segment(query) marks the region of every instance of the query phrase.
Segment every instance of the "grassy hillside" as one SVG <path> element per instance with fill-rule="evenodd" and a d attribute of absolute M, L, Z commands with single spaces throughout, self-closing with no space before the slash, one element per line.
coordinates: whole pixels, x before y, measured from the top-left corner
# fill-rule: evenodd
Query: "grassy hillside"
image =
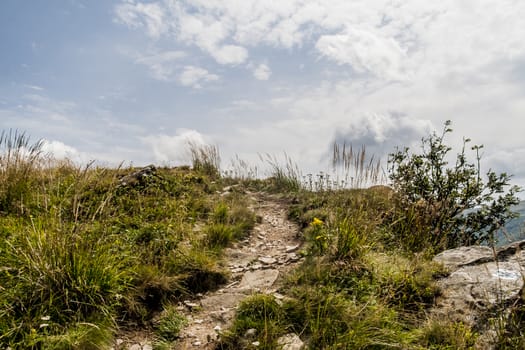
<path fill-rule="evenodd" d="M 273 175 L 266 180 L 220 176 L 217 165 L 218 155 L 214 148 L 194 149 L 193 167 L 135 169 L 131 168 L 109 169 L 91 165 L 79 167 L 68 162 L 52 160 L 40 154 L 38 145 L 30 145 L 25 135 L 14 135 L 0 157 L 0 348 L 20 349 L 106 349 L 112 345 L 118 332 L 128 329 L 144 329 L 154 334 L 158 349 L 177 349 L 177 335 L 185 321 L 175 307 L 182 300 L 194 298 L 225 283 L 229 277 L 222 265 L 222 250 L 232 242 L 249 234 L 257 220 L 248 207 L 247 191 L 266 191 L 279 194 L 289 205 L 289 217 L 301 225 L 305 244 L 301 253 L 305 258 L 304 263 L 288 277 L 281 292 L 285 297 L 282 302 L 269 295 L 254 295 L 240 305 L 233 327 L 222 334 L 220 349 L 275 349 L 277 337 L 290 332 L 298 334 L 314 349 L 469 349 L 477 338 L 476 330 L 449 320 L 428 316 L 437 294 L 435 279 L 447 274 L 443 268 L 430 260 L 436 250 L 450 244 L 448 239 L 442 247 L 428 229 L 436 213 L 418 202 L 400 207 L 399 193 L 386 186 L 376 186 L 369 189 L 346 189 L 328 186 L 324 176 L 312 177 L 305 184 L 297 175 L 296 168 L 273 164 Z M 502 328 L 500 338 L 519 339 L 519 326 L 512 333 Z M 256 342 L 245 342 L 243 338 L 248 329 L 256 329 Z M 521 324 L 522 306 L 516 306 L 516 324 Z M 224 194 L 225 186 L 235 189 Z"/>
<path fill-rule="evenodd" d="M 149 168 L 146 173 L 137 173 L 135 168 L 111 169 L 88 166 L 79 167 L 69 163 L 50 160 L 38 153 L 38 148 L 29 149 L 23 137 L 19 146 L 9 148 L 10 153 L 0 158 L 0 347 L 67 349 L 107 348 L 119 328 L 147 327 L 159 332 L 159 339 L 167 337 L 159 327 L 163 322 L 152 324 L 152 319 L 175 302 L 215 288 L 226 281 L 227 276 L 221 265 L 221 251 L 230 241 L 247 235 L 255 223 L 255 216 L 247 207 L 242 195 L 221 196 L 216 192 L 228 183 L 206 168 L 191 170 L 187 167 L 175 168 Z M 166 317 L 177 319 L 176 313 L 168 313 Z"/>

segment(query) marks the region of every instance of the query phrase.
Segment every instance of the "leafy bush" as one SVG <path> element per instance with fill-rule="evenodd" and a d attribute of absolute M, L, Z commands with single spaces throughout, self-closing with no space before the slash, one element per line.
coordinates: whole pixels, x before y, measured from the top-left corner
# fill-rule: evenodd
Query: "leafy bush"
<path fill-rule="evenodd" d="M 497 174 L 490 169 L 487 173 L 487 180 L 483 182 L 480 165 L 481 156 L 479 152 L 482 146 L 476 145 L 471 147 L 476 154 L 475 161 L 467 160 L 466 148 L 470 140 L 465 138 L 461 152 L 457 154 L 454 166 L 448 167 L 449 152 L 453 150 L 444 143 L 445 135 L 453 131 L 448 120 L 441 135 L 434 133 L 422 140 L 422 154 L 409 153 L 409 149 L 398 150 L 389 156 L 389 176 L 396 194 L 396 209 L 392 227 L 402 242 L 409 242 L 409 248 L 419 250 L 429 247 L 444 249 L 478 243 L 492 243 L 495 231 L 504 225 L 506 221 L 514 217 L 509 208 L 520 201 L 515 194 L 521 190 L 517 187 L 508 185 L 511 177 L 505 173 Z"/>

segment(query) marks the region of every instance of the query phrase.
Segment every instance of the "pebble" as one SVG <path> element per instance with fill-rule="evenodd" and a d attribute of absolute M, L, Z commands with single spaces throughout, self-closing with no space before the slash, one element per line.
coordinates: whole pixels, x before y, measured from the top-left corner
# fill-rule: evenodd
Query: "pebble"
<path fill-rule="evenodd" d="M 286 246 L 286 253 L 291 253 L 295 251 L 299 248 L 300 245 L 298 244 L 296 245 L 290 246 Z"/>
<path fill-rule="evenodd" d="M 251 266 L 250 267 L 251 270 L 258 270 L 262 269 L 263 266 L 262 265 L 257 263 L 258 264 L 255 264 Z"/>
<path fill-rule="evenodd" d="M 258 261 L 266 265 L 271 265 L 276 263 L 277 261 L 278 260 L 272 257 L 260 257 L 259 256 Z"/>
<path fill-rule="evenodd" d="M 190 300 L 186 300 L 182 303 L 185 303 L 183 304 L 190 308 L 194 308 L 199 307 L 199 304 L 188 301 Z"/>
<path fill-rule="evenodd" d="M 257 332 L 257 330 L 253 328 L 251 328 L 247 330 L 244 335 L 245 338 L 252 338 L 256 336 Z"/>

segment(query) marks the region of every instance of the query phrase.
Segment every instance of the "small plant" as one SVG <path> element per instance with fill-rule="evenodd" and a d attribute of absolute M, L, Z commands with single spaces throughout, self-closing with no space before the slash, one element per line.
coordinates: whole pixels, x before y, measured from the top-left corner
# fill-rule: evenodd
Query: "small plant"
<path fill-rule="evenodd" d="M 161 341 L 173 342 L 179 337 L 179 333 L 182 329 L 187 323 L 186 318 L 178 312 L 175 306 L 168 305 L 170 306 L 165 307 L 163 312 L 155 328 L 156 329 L 156 333 Z"/>
<path fill-rule="evenodd" d="M 411 240 L 411 249 L 419 250 L 428 246 L 438 250 L 478 243 L 493 243 L 495 231 L 502 227 L 506 221 L 514 217 L 514 213 L 510 211 L 511 206 L 520 203 L 516 193 L 520 191 L 518 187 L 509 185 L 510 176 L 505 173 L 497 174 L 489 169 L 486 182 L 482 180 L 480 163 L 481 157 L 479 152 L 482 147 L 476 145 L 471 147 L 476 154 L 475 162 L 467 160 L 466 147 L 470 140 L 465 138 L 461 152 L 456 155 L 455 166 L 448 167 L 448 154 L 452 149 L 444 144 L 444 137 L 452 131 L 448 120 L 441 135 L 433 134 L 422 140 L 422 154 L 410 154 L 408 147 L 390 154 L 389 161 L 389 176 L 396 194 L 397 209 L 392 226 L 402 242 L 406 239 Z"/>
<path fill-rule="evenodd" d="M 269 350 L 277 348 L 277 338 L 286 333 L 286 321 L 284 311 L 275 298 L 271 295 L 258 294 L 247 298 L 239 305 L 233 327 L 229 333 L 224 334 L 224 338 L 219 345 L 217 349 L 229 349 L 233 350 L 242 349 L 264 349 Z M 251 329 L 255 330 L 253 339 L 245 339 L 246 332 Z"/>
<path fill-rule="evenodd" d="M 311 252 L 315 255 L 322 255 L 326 253 L 330 245 L 330 238 L 329 233 L 325 226 L 324 222 L 316 217 L 315 216 L 309 225 L 309 230 L 306 232 L 311 242 Z"/>

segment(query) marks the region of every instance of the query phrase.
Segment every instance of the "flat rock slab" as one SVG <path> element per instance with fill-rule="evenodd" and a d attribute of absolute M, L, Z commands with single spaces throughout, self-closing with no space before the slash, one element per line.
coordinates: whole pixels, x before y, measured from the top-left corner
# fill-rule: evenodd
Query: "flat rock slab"
<path fill-rule="evenodd" d="M 457 269 L 462 266 L 474 264 L 481 261 L 488 261 L 495 260 L 495 256 L 494 252 L 490 247 L 482 246 L 470 246 L 466 247 L 461 247 L 445 251 L 435 256 L 433 260 L 441 263 L 447 268 L 452 271 Z"/>
<path fill-rule="evenodd" d="M 438 282 L 442 292 L 442 297 L 455 304 L 459 311 L 464 312 L 467 305 L 481 310 L 490 308 L 500 303 L 504 304 L 518 298 L 524 283 L 522 275 L 523 269 L 517 262 L 508 261 L 504 262 L 490 262 L 479 265 L 465 266 L 460 268 L 454 272 L 448 277 Z"/>
<path fill-rule="evenodd" d="M 279 275 L 279 271 L 276 269 L 266 269 L 268 270 L 263 270 L 249 271 L 245 273 L 237 289 L 242 290 L 256 290 L 267 289 L 271 288 L 277 279 Z"/>
<path fill-rule="evenodd" d="M 437 281 L 441 293 L 431 313 L 437 316 L 453 321 L 460 321 L 474 328 L 480 335 L 476 344 L 475 349 L 494 349 L 496 329 L 490 319 L 498 315 L 508 316 L 505 308 L 520 299 L 524 287 L 525 267 L 524 256 L 521 245 L 501 248 L 495 251 L 488 247 L 463 247 L 446 251 L 436 256 L 433 260 L 442 263 L 451 271 L 450 275 Z M 505 324 L 506 319 L 499 319 L 500 324 Z"/>
<path fill-rule="evenodd" d="M 220 294 L 212 295 L 202 299 L 201 302 L 202 307 L 209 311 L 217 311 L 223 309 L 227 309 L 235 307 L 240 301 L 246 297 L 246 295 L 239 293 L 226 293 Z"/>

